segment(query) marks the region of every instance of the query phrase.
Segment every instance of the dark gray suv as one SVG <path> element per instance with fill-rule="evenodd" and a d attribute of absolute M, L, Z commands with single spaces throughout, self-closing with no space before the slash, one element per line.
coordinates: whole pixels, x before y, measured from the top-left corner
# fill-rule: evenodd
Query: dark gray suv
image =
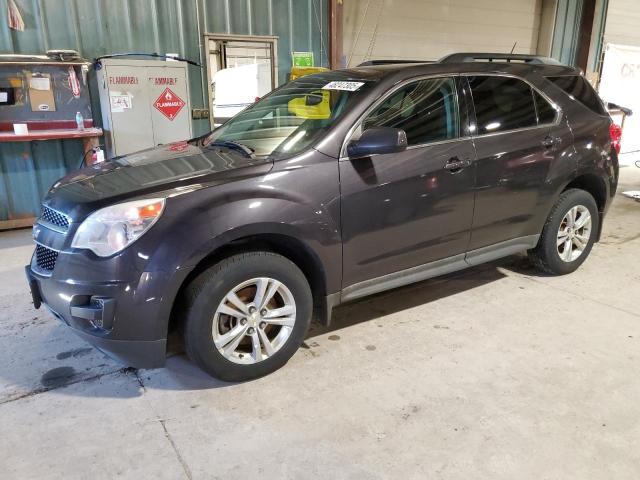
<path fill-rule="evenodd" d="M 42 214 L 33 230 L 37 250 L 26 270 L 36 308 L 42 304 L 80 336 L 129 366 L 154 368 L 164 364 L 167 334 L 173 329 L 181 330 L 189 357 L 210 374 L 225 380 L 245 380 L 266 374 L 284 365 L 301 344 L 312 318 L 328 324 L 334 305 L 527 250 L 534 264 L 548 273 L 567 274 L 580 266 L 599 237 L 603 218 L 615 191 L 618 177 L 617 152 L 620 134 L 591 86 L 577 70 L 539 57 L 487 54 L 455 54 L 433 63 L 372 65 L 302 77 L 277 89 L 217 129 L 199 138 L 143 151 L 75 172 L 54 184 L 43 202 Z"/>

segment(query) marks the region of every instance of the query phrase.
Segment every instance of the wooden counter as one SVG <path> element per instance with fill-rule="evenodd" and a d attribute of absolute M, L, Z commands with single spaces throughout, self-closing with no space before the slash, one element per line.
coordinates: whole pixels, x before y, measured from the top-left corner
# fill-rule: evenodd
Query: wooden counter
<path fill-rule="evenodd" d="M 85 128 L 84 130 L 72 129 L 56 129 L 34 130 L 29 130 L 28 134 L 24 135 L 17 135 L 13 132 L 5 131 L 0 131 L 0 142 L 21 142 L 39 140 L 72 139 L 83 139 L 83 152 L 86 153 L 90 149 L 100 144 L 97 139 L 103 135 L 103 130 L 100 128 Z"/>

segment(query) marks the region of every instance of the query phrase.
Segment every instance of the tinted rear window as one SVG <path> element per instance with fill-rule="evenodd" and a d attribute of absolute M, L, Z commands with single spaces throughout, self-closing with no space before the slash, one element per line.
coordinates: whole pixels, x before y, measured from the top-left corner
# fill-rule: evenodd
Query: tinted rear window
<path fill-rule="evenodd" d="M 482 134 L 537 126 L 537 119 L 532 90 L 528 84 L 516 78 L 495 76 L 477 76 L 468 78 L 475 107 L 478 134 Z"/>
<path fill-rule="evenodd" d="M 607 113 L 599 97 L 593 88 L 584 77 L 576 75 L 569 75 L 571 76 L 548 77 L 546 78 L 570 95 L 573 99 L 577 100 L 585 106 L 594 112 L 601 115 L 606 115 Z"/>

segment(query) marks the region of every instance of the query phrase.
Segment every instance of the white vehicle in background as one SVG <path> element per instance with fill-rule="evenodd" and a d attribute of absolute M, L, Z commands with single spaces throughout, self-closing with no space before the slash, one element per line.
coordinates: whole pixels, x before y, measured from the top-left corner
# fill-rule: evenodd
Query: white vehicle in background
<path fill-rule="evenodd" d="M 222 124 L 271 90 L 272 86 L 270 65 L 266 63 L 257 63 L 223 69 L 216 72 L 212 81 L 213 103 L 213 114 L 215 125 Z"/>

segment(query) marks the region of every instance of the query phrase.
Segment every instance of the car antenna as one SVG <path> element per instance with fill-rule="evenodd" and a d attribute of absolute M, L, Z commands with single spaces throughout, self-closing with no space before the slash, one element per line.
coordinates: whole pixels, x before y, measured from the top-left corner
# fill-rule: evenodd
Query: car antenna
<path fill-rule="evenodd" d="M 517 40 L 515 43 L 514 41 L 514 44 L 510 52 L 510 54 L 514 54 L 513 53 L 517 44 Z"/>

